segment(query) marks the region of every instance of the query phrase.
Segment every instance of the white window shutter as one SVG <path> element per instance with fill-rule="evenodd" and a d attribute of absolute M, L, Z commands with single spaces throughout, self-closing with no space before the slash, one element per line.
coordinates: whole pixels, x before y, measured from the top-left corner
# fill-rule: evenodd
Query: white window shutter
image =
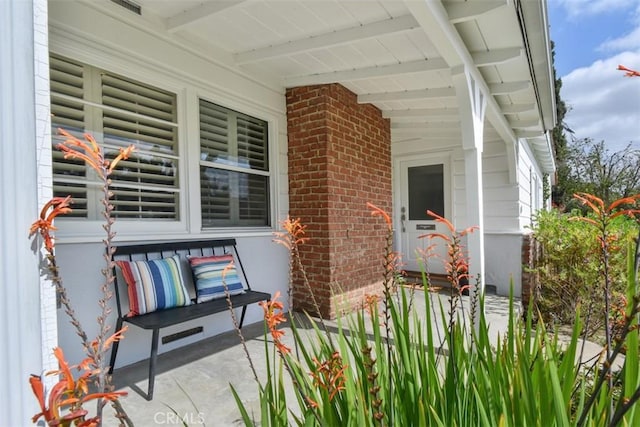
<path fill-rule="evenodd" d="M 203 228 L 227 226 L 266 226 L 270 224 L 268 137 L 268 127 L 267 122 L 237 112 L 204 100 L 200 100 L 200 140 L 201 214 Z"/>
<path fill-rule="evenodd" d="M 57 128 L 63 128 L 81 139 L 84 132 L 91 133 L 102 146 L 107 160 L 118 155 L 119 149 L 134 144 L 137 149 L 129 159 L 121 161 L 111 176 L 113 196 L 111 202 L 114 207 L 113 216 L 122 219 L 151 219 L 178 220 L 179 206 L 177 115 L 176 98 L 174 94 L 63 58 L 51 55 L 52 124 L 57 135 Z M 94 172 L 80 161 L 65 160 L 59 150 L 54 150 L 53 160 L 54 178 L 54 192 L 61 197 L 71 193 L 74 200 L 73 215 L 93 219 L 99 219 L 101 188 Z M 99 84 L 99 90 L 93 92 L 87 89 L 97 80 Z M 54 142 L 61 142 L 59 135 Z"/>

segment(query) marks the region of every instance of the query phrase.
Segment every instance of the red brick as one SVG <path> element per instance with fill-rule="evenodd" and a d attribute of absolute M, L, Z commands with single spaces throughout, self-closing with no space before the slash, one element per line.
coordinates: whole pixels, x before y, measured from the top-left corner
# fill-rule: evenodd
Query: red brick
<path fill-rule="evenodd" d="M 382 118 L 381 112 L 375 106 L 358 104 L 356 95 L 339 84 L 289 88 L 286 93 L 289 143 L 288 156 L 289 160 L 290 214 L 293 218 L 300 217 L 308 226 L 306 236 L 312 239 L 300 248 L 300 254 L 321 313 L 325 316 L 335 316 L 345 301 L 359 308 L 365 295 L 379 288 L 385 229 L 378 218 L 372 218 L 366 206 L 367 200 L 390 212 L 391 208 L 391 154 L 389 120 Z M 294 308 L 314 311 L 308 289 L 302 285 L 301 278 L 297 276 L 293 291 Z"/>

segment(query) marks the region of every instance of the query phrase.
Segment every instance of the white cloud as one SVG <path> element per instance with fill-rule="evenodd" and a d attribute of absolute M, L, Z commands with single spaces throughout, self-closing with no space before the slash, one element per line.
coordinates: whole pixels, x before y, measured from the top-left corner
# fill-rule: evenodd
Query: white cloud
<path fill-rule="evenodd" d="M 582 15 L 593 15 L 614 10 L 626 9 L 632 7 L 637 7 L 638 3 L 638 0 L 549 0 L 560 4 L 567 12 L 569 18 L 574 19 Z"/>
<path fill-rule="evenodd" d="M 608 40 L 604 42 L 598 47 L 598 51 L 615 51 L 634 50 L 640 48 L 640 25 L 633 30 L 627 34 L 621 37 L 614 39 Z"/>
<path fill-rule="evenodd" d="M 598 46 L 597 50 L 601 52 L 618 52 L 626 50 L 634 51 L 640 48 L 640 0 L 638 2 L 633 13 L 629 17 L 629 21 L 633 23 L 634 27 L 632 30 L 620 37 L 606 40 Z"/>
<path fill-rule="evenodd" d="M 623 72 L 615 70 L 619 64 L 635 69 L 640 69 L 640 48 L 633 51 L 623 52 L 609 58 L 597 61 L 587 67 L 578 68 L 562 78 L 561 97 L 570 109 L 564 121 L 574 131 L 577 138 L 591 138 L 597 141 L 604 140 L 609 148 L 614 151 L 624 148 L 629 142 L 633 142 L 635 148 L 640 148 L 640 78 L 624 78 Z"/>

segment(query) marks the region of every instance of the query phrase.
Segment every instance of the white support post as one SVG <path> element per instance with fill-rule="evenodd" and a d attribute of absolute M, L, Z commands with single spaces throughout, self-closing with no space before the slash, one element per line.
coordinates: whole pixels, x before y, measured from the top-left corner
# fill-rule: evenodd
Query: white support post
<path fill-rule="evenodd" d="M 484 120 L 486 108 L 486 97 L 467 68 L 463 66 L 452 68 L 452 75 L 461 118 L 462 143 L 464 152 L 465 176 L 466 211 L 466 224 L 462 224 L 462 228 L 476 225 L 479 229 L 468 235 L 467 242 L 467 248 L 470 261 L 469 273 L 472 277 L 479 276 L 480 280 L 474 291 L 484 294 L 485 267 L 484 238 L 483 184 L 482 161 Z M 475 319 L 477 324 L 479 319 Z"/>
<path fill-rule="evenodd" d="M 47 173 L 42 174 L 42 164 L 50 164 L 49 110 L 47 0 L 20 0 L 16 1 L 0 1 L 0 53 L 0 139 L 2 147 L 0 158 L 0 219 L 0 332 L 0 411 L 8 424 L 15 425 L 30 425 L 32 416 L 41 410 L 29 384 L 30 373 L 38 375 L 56 366 L 45 360 L 44 347 L 49 354 L 56 341 L 56 323 L 55 294 L 50 292 L 51 284 L 44 292 L 40 269 L 40 256 L 28 236 L 30 224 L 37 218 L 42 200 L 51 193 L 50 166 Z"/>

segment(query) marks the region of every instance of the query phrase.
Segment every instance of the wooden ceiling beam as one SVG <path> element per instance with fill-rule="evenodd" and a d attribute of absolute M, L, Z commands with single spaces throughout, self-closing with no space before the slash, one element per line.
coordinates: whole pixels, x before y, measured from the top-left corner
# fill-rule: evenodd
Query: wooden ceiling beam
<path fill-rule="evenodd" d="M 240 65 L 283 56 L 306 52 L 347 44 L 357 41 L 375 38 L 385 35 L 409 31 L 420 27 L 412 14 L 359 26 L 331 32 L 285 43 L 252 50 L 235 54 L 234 57 L 236 63 Z"/>
<path fill-rule="evenodd" d="M 217 0 L 219 1 L 204 2 L 199 5 L 181 12 L 168 18 L 166 21 L 167 32 L 174 33 L 183 29 L 199 21 L 203 20 L 224 10 L 238 5 L 244 2 L 246 0 Z"/>
<path fill-rule="evenodd" d="M 434 58 L 380 66 L 368 67 L 307 75 L 284 77 L 284 87 L 292 87 L 319 84 L 337 83 L 345 81 L 350 81 L 404 74 L 432 71 L 447 70 L 448 66 L 442 58 Z"/>
<path fill-rule="evenodd" d="M 358 103 L 369 103 L 393 101 L 397 101 L 421 99 L 446 98 L 453 97 L 455 96 L 455 90 L 451 87 L 445 87 L 441 88 L 413 90 L 391 92 L 385 92 L 364 94 L 358 95 Z"/>
<path fill-rule="evenodd" d="M 488 0 L 475 2 L 444 2 L 443 4 L 447 13 L 450 22 L 454 24 L 473 20 L 484 14 L 509 4 L 509 0 L 494 1 Z"/>

